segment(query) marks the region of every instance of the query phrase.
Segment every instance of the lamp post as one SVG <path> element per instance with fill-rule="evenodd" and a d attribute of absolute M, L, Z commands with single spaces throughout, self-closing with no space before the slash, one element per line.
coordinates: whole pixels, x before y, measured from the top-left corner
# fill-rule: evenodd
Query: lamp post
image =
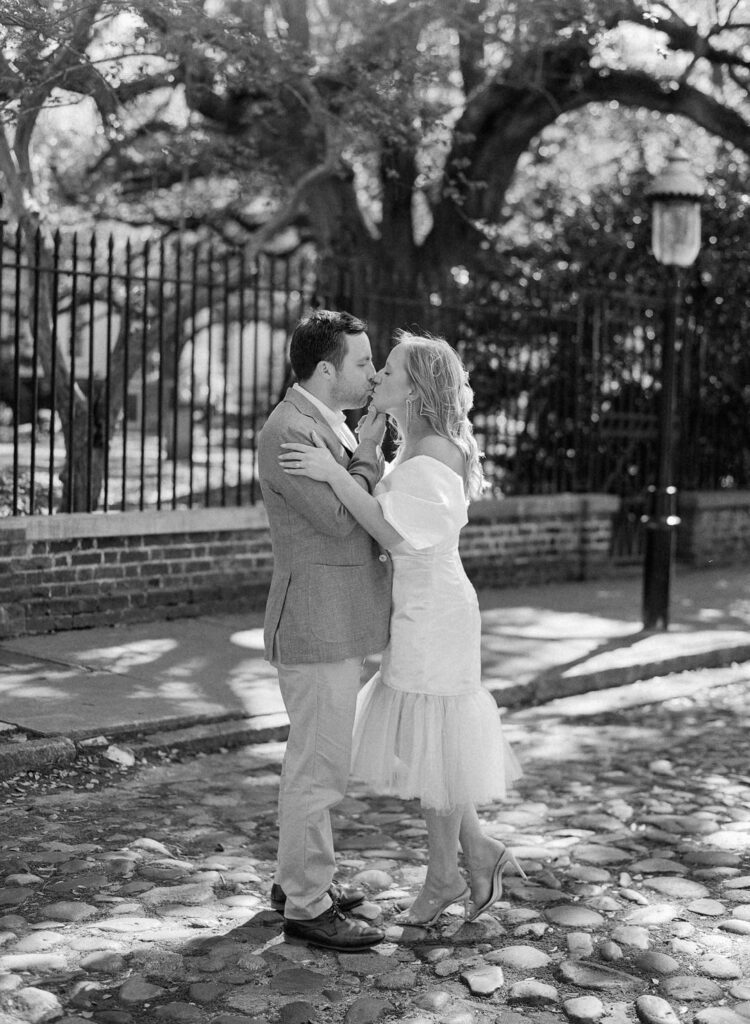
<path fill-rule="evenodd" d="M 645 629 L 667 629 L 669 624 L 669 601 L 676 528 L 680 521 L 677 515 L 677 491 L 674 481 L 674 426 L 676 367 L 676 328 L 681 296 L 681 269 L 693 265 L 700 248 L 700 200 L 703 194 L 703 183 L 691 170 L 688 156 L 678 142 L 669 156 L 665 167 L 646 191 L 652 205 L 652 247 L 655 259 L 666 268 L 666 295 L 662 346 L 658 433 L 658 453 L 656 483 L 649 488 L 650 507 L 645 518 L 646 532 L 643 589 L 643 625 Z"/>

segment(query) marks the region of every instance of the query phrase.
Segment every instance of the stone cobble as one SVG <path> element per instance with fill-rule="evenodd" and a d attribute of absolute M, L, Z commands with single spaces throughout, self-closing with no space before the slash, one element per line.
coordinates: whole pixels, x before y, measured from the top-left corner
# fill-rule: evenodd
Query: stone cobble
<path fill-rule="evenodd" d="M 510 801 L 481 810 L 488 830 L 512 848 L 529 878 L 508 877 L 502 900 L 473 924 L 464 923 L 456 906 L 430 931 L 399 926 L 396 920 L 420 884 L 425 868 L 425 831 L 416 805 L 367 795 L 355 785 L 335 816 L 340 878 L 365 885 L 369 898 L 357 912 L 386 929 L 386 942 L 370 951 L 346 956 L 286 943 L 267 899 L 274 867 L 278 778 L 283 747 L 278 743 L 153 764 L 66 785 L 18 778 L 7 790 L 0 814 L 0 1024 L 53 1021 L 63 1024 L 278 1024 L 366 1024 L 401 1020 L 407 1024 L 547 1024 L 566 1019 L 579 1024 L 750 1024 L 750 739 L 747 682 L 668 701 L 572 718 L 541 707 L 505 717 L 526 773 Z"/>

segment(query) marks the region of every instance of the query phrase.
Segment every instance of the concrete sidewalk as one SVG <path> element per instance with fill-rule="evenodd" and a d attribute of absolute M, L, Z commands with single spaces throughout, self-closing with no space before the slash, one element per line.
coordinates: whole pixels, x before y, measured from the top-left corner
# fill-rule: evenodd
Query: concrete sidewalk
<path fill-rule="evenodd" d="M 287 724 L 272 668 L 263 660 L 261 613 L 229 614 L 11 639 L 0 644 L 0 776 L 76 757 L 76 743 L 97 737 L 125 742 L 136 751 L 163 748 L 210 749 L 285 737 Z M 750 660 L 750 573 L 746 568 L 675 572 L 671 602 L 672 624 L 668 632 L 644 633 L 640 623 L 641 576 L 481 592 L 483 624 L 483 661 L 485 681 L 501 707 L 517 708 L 693 668 L 710 668 Z M 376 669 L 375 659 L 364 666 L 367 677 Z"/>

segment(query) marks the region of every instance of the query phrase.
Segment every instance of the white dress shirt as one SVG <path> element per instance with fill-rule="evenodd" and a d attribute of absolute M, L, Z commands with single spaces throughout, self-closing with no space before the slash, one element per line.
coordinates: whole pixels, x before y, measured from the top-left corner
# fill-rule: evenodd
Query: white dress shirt
<path fill-rule="evenodd" d="M 333 410 L 298 383 L 293 383 L 292 388 L 298 391 L 320 411 L 345 448 L 350 452 L 354 452 L 359 442 L 346 423 L 344 412 Z"/>

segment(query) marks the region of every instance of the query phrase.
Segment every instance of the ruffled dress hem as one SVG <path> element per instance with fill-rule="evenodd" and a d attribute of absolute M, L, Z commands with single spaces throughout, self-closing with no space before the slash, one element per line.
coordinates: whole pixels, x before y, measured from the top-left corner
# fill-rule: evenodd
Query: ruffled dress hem
<path fill-rule="evenodd" d="M 354 733 L 352 775 L 378 793 L 408 799 L 419 799 L 423 807 L 447 814 L 458 806 L 470 803 L 481 805 L 504 799 L 511 783 L 521 775 L 521 768 L 503 733 L 499 711 L 490 693 L 482 687 L 455 695 L 410 692 L 396 689 L 386 684 L 379 671 L 360 691 Z"/>

